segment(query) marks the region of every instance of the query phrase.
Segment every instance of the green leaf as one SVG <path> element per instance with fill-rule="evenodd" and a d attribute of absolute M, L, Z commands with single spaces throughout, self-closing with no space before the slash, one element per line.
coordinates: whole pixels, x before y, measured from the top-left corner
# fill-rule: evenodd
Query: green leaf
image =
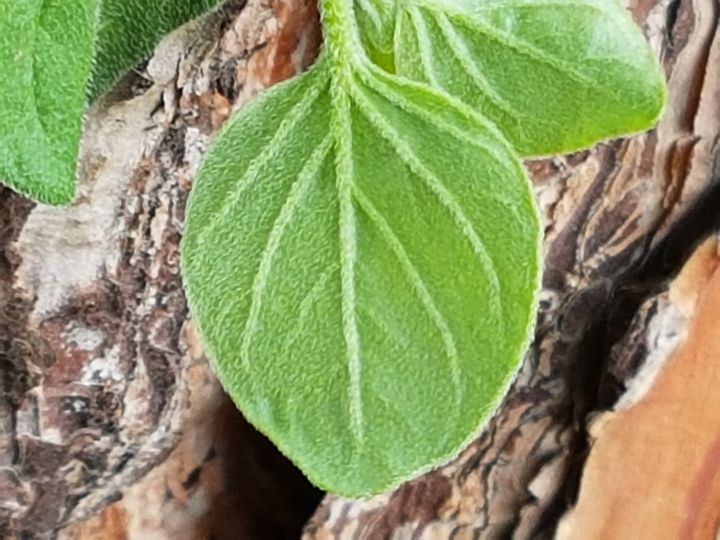
<path fill-rule="evenodd" d="M 111 86 L 117 78 L 150 52 L 163 36 L 175 28 L 213 8 L 221 0 L 102 0 L 100 9 L 97 30 L 95 59 L 89 87 L 90 98 L 94 99 Z"/>
<path fill-rule="evenodd" d="M 468 442 L 495 407 L 517 369 L 531 333 L 540 269 L 540 226 L 531 187 L 518 158 L 493 125 L 459 103 L 416 83 L 402 81 L 368 64 L 345 69 L 327 54 L 308 73 L 267 92 L 235 115 L 209 150 L 191 197 L 182 249 L 186 292 L 203 341 L 225 387 L 247 418 L 278 445 L 318 486 L 350 497 L 380 492 L 450 459 Z"/>
<path fill-rule="evenodd" d="M 481 4 L 419 0 L 396 3 L 389 0 L 321 0 L 326 50 L 309 73 L 266 93 L 231 120 L 208 152 L 190 201 L 182 254 L 186 292 L 203 340 L 223 384 L 249 420 L 274 441 L 319 486 L 347 496 L 363 496 L 387 489 L 455 456 L 492 411 L 518 366 L 530 337 L 540 273 L 540 225 L 531 189 L 511 142 L 526 154 L 572 149 L 621 132 L 648 127 L 663 106 L 664 89 L 658 68 L 640 34 L 615 3 L 487 0 Z M 490 119 L 473 112 L 473 106 L 486 112 Z"/>
<path fill-rule="evenodd" d="M 82 119 L 89 97 L 94 98 L 109 87 L 117 77 L 148 53 L 163 34 L 209 8 L 217 2 L 205 0 L 0 0 L 0 118 L 0 181 L 20 192 L 42 202 L 57 204 L 71 202 L 75 191 L 75 168 L 82 126 Z"/>
<path fill-rule="evenodd" d="M 654 125 L 665 103 L 664 77 L 643 36 L 617 0 L 415 0 L 400 3 L 394 30 L 395 68 L 398 74 L 430 84 L 455 96 L 492 119 L 521 155 L 530 156 L 571 151 L 594 144 L 599 140 L 647 129 Z"/>
<path fill-rule="evenodd" d="M 72 200 L 74 193 L 74 172 L 88 75 L 91 69 L 94 16 L 94 7 L 89 2 L 65 1 L 20 0 L 12 2 L 4 0 L 0 5 L 0 112 L 0 181 L 21 192 L 43 202 L 63 203 Z"/>
<path fill-rule="evenodd" d="M 367 55 L 374 63 L 392 74 L 395 70 L 394 61 L 394 26 L 398 11 L 397 2 L 393 0 L 355 0 L 355 16 L 358 24 L 363 30 L 360 36 Z"/>

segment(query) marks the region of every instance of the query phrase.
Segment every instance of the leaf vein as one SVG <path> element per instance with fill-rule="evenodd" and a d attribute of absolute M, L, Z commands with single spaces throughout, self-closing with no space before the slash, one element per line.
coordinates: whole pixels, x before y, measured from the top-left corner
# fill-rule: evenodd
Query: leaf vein
<path fill-rule="evenodd" d="M 30 56 L 29 66 L 31 74 L 32 106 L 32 110 L 37 121 L 44 139 L 43 144 L 48 146 L 50 137 L 48 135 L 49 131 L 47 128 L 45 120 L 39 110 L 39 83 L 37 73 L 37 41 L 36 36 L 33 36 L 32 47 L 32 53 Z M 41 19 L 48 0 L 42 0 L 34 17 L 35 27 L 35 31 L 39 33 L 45 31 L 41 23 Z"/>
<path fill-rule="evenodd" d="M 476 84 L 480 91 L 486 95 L 498 108 L 516 120 L 520 120 L 521 116 L 519 112 L 496 92 L 490 83 L 480 71 L 475 61 L 472 57 L 464 41 L 458 34 L 454 27 L 450 24 L 446 16 L 440 13 L 434 13 L 435 18 L 453 54 L 458 60 L 466 72 Z"/>
<path fill-rule="evenodd" d="M 354 91 L 353 96 L 358 101 L 359 108 L 366 117 L 378 130 L 381 135 L 393 148 L 398 156 L 409 168 L 416 175 L 422 180 L 452 217 L 462 234 L 470 244 L 474 253 L 487 277 L 491 292 L 490 303 L 497 313 L 501 314 L 499 321 L 504 336 L 504 308 L 501 301 L 501 287 L 496 266 L 484 243 L 460 205 L 433 172 L 428 169 L 417 156 L 410 146 L 404 143 L 400 135 L 376 109 L 370 100 L 359 91 Z"/>
<path fill-rule="evenodd" d="M 356 4 L 361 10 L 365 12 L 372 22 L 376 29 L 382 29 L 382 21 L 379 13 L 375 6 L 372 4 L 371 0 L 356 0 Z"/>
<path fill-rule="evenodd" d="M 433 65 L 432 51 L 430 45 L 432 41 L 421 15 L 417 9 L 412 6 L 409 11 L 412 24 L 415 29 L 418 36 L 417 40 L 419 49 L 421 62 L 426 76 L 429 83 L 437 88 L 443 89 L 435 72 Z"/>
<path fill-rule="evenodd" d="M 437 6 L 424 2 L 415 9 L 424 9 L 432 13 L 440 13 L 456 21 L 458 26 L 469 26 L 471 30 L 483 35 L 490 40 L 510 49 L 536 62 L 544 64 L 553 69 L 566 75 L 577 83 L 588 86 L 593 86 L 593 81 L 570 65 L 550 55 L 534 45 L 511 34 L 501 32 L 478 17 L 470 18 L 465 14 L 450 10 L 442 11 Z"/>
<path fill-rule="evenodd" d="M 612 13 L 596 2 L 590 1 L 579 1 L 575 0 L 571 1 L 543 0 L 508 0 L 502 2 L 502 9 L 520 9 L 553 8 L 575 8 L 582 7 L 591 9 L 604 15 L 612 17 Z M 477 5 L 477 12 L 488 11 L 495 11 L 499 9 L 500 5 L 484 4 Z"/>
<path fill-rule="evenodd" d="M 285 342 L 285 354 L 290 357 L 293 346 L 302 333 L 304 327 L 304 323 L 310 314 L 310 310 L 330 278 L 333 273 L 337 271 L 337 267 L 331 266 L 327 266 L 321 273 L 311 288 L 298 304 L 298 316 L 292 329 L 287 335 Z"/>
<path fill-rule="evenodd" d="M 245 369 L 250 368 L 249 357 L 253 338 L 257 332 L 260 315 L 262 310 L 264 293 L 272 270 L 273 260 L 277 252 L 284 234 L 295 213 L 298 206 L 303 200 L 329 152 L 332 140 L 328 134 L 323 140 L 313 151 L 309 159 L 307 160 L 288 193 L 287 197 L 271 229 L 265 246 L 261 256 L 259 265 L 253 281 L 249 314 L 243 331 L 240 352 L 241 361 Z"/>
<path fill-rule="evenodd" d="M 465 143 L 474 147 L 499 163 L 507 163 L 507 155 L 501 155 L 491 146 L 483 143 L 479 138 L 472 136 L 466 131 L 457 128 L 447 123 L 437 121 L 438 117 L 424 108 L 413 103 L 400 93 L 394 91 L 386 84 L 375 77 L 360 72 L 363 81 L 391 103 L 401 109 L 415 114 L 439 130 L 451 135 Z M 466 111 L 490 132 L 496 129 L 492 124 L 483 117 L 473 111 Z M 510 200 L 504 200 L 505 203 L 511 204 Z"/>
<path fill-rule="evenodd" d="M 358 329 L 356 311 L 355 270 L 357 253 L 356 220 L 352 197 L 353 170 L 352 151 L 352 129 L 350 115 L 350 102 L 346 87 L 334 86 L 332 100 L 334 108 L 332 131 L 334 136 L 336 159 L 337 188 L 339 204 L 338 224 L 340 253 L 341 304 L 343 323 L 343 335 L 345 340 L 349 380 L 348 393 L 350 408 L 350 429 L 356 444 L 360 447 L 365 440 L 361 386 L 360 340 Z"/>
<path fill-rule="evenodd" d="M 290 134 L 298 127 L 308 114 L 312 113 L 313 107 L 325 87 L 323 77 L 306 92 L 281 123 L 269 142 L 265 145 L 261 153 L 254 158 L 234 188 L 225 199 L 221 207 L 215 214 L 199 238 L 200 243 L 229 217 L 231 212 L 240 200 L 246 189 L 250 187 L 270 161 L 277 157 L 287 140 L 291 138 Z"/>
<path fill-rule="evenodd" d="M 446 317 L 441 312 L 432 296 L 426 283 L 407 252 L 404 245 L 397 236 L 385 218 L 359 186 L 355 185 L 353 191 L 355 198 L 361 207 L 375 225 L 385 243 L 389 246 L 402 267 L 407 281 L 419 301 L 442 337 L 445 352 L 450 364 L 452 381 L 456 391 L 456 404 L 460 404 L 462 393 L 462 377 L 455 340 Z"/>

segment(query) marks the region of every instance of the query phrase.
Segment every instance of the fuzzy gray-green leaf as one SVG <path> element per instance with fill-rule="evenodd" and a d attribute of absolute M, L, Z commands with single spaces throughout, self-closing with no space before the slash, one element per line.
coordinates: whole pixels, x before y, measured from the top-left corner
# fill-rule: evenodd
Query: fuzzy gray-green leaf
<path fill-rule="evenodd" d="M 380 492 L 451 458 L 472 437 L 502 395 L 524 352 L 534 317 L 534 295 L 538 283 L 540 227 L 529 183 L 515 154 L 488 122 L 438 94 L 365 66 L 342 91 L 330 92 L 332 71 L 323 59 L 311 72 L 267 92 L 236 116 L 210 149 L 191 197 L 183 249 L 183 273 L 192 312 L 226 389 L 250 421 L 263 431 L 320 487 L 355 497 Z"/>
<path fill-rule="evenodd" d="M 71 202 L 75 192 L 75 169 L 84 112 L 89 98 L 94 98 L 109 87 L 117 77 L 149 53 L 162 35 L 211 7 L 216 0 L 0 0 L 0 155 L 0 182 L 41 202 L 60 204 Z"/>
<path fill-rule="evenodd" d="M 654 125 L 665 103 L 664 77 L 645 39 L 630 17 L 616 0 L 416 0 L 412 2 L 401 2 L 396 20 L 394 67 L 398 74 L 430 84 L 455 96 L 492 119 L 521 155 L 532 156 L 571 151 L 593 144 L 599 140 L 647 129 Z"/>

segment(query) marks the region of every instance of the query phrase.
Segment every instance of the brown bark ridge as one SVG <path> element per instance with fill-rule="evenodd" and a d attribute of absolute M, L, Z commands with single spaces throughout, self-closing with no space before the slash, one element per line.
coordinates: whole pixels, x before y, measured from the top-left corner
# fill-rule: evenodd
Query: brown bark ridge
<path fill-rule="evenodd" d="M 256 528 L 276 532 L 278 537 L 299 532 L 303 518 L 293 510 L 314 502 L 298 472 L 275 459 L 265 443 L 233 412 L 207 365 L 185 303 L 178 265 L 178 249 L 188 192 L 204 150 L 225 119 L 259 91 L 304 69 L 315 57 L 319 41 L 317 9 L 312 0 L 230 0 L 212 14 L 188 24 L 164 39 L 148 62 L 138 68 L 88 112 L 80 160 L 81 184 L 77 201 L 68 208 L 35 207 L 7 190 L 0 192 L 0 371 L 3 383 L 0 404 L 0 538 L 46 538 L 203 537 L 222 534 L 215 526 L 235 527 L 232 536 L 253 537 Z M 71 526 L 125 495 L 123 501 L 86 526 Z M 244 511 L 213 520 L 214 513 L 235 501 Z M 279 492 L 273 490 L 280 481 L 291 486 Z M 272 476 L 287 472 L 282 481 Z"/>
<path fill-rule="evenodd" d="M 635 137 L 602 143 L 583 153 L 528 163 L 543 211 L 545 230 L 545 274 L 535 339 L 515 382 L 490 424 L 456 460 L 388 494 L 356 502 L 329 495 L 305 529 L 304 539 L 456 539 L 545 538 L 554 536 L 560 517 L 576 502 L 581 477 L 582 487 L 576 511 L 564 522 L 562 538 L 585 539 L 715 538 L 719 503 L 716 479 L 720 471 L 717 444 L 720 404 L 706 390 L 689 402 L 701 408 L 704 395 L 709 412 L 655 408 L 654 433 L 667 429 L 666 437 L 651 439 L 658 444 L 681 444 L 689 429 L 708 430 L 696 440 L 695 461 L 677 459 L 669 465 L 675 475 L 689 475 L 681 501 L 688 522 L 663 530 L 663 516 L 652 513 L 656 499 L 648 497 L 660 480 L 650 468 L 624 478 L 625 469 L 603 479 L 622 450 L 632 448 L 635 459 L 662 459 L 643 445 L 647 415 L 618 433 L 594 427 L 591 435 L 612 440 L 594 451 L 584 469 L 590 441 L 588 426 L 597 411 L 611 409 L 627 390 L 663 384 L 663 377 L 649 382 L 650 371 L 641 367 L 669 357 L 670 351 L 686 338 L 662 336 L 651 333 L 661 319 L 674 326 L 673 304 L 650 300 L 679 269 L 690 248 L 717 227 L 720 214 L 720 43 L 717 0 L 633 0 L 628 5 L 662 62 L 669 81 L 669 105 L 656 130 Z M 705 364 L 717 364 L 718 352 L 709 342 L 697 350 Z M 636 525 L 600 528 L 603 521 L 617 519 L 617 511 Z M 625 494 L 633 500 L 615 498 L 631 480 L 645 488 Z M 715 304 L 708 300 L 694 327 L 712 333 L 712 327 L 699 321 Z M 656 527 L 643 529 L 642 520 L 656 521 Z M 670 427 L 677 422 L 691 424 L 683 430 Z M 656 489 L 665 489 L 671 480 L 666 476 Z M 686 392 L 701 391 L 688 382 Z M 709 368 L 706 375 L 717 380 L 717 374 Z M 711 535 L 697 535 L 714 527 Z M 613 491 L 603 491 L 615 480 Z"/>
<path fill-rule="evenodd" d="M 648 300 L 644 312 L 652 315 L 635 319 L 627 338 L 616 352 L 622 357 L 641 344 L 647 348 L 642 366 L 612 410 L 597 416 L 590 425 L 592 448 L 584 468 L 578 501 L 573 509 L 562 521 L 557 536 L 559 540 L 583 537 L 588 540 L 609 538 L 716 539 L 720 525 L 720 406 L 720 335 L 717 322 L 720 306 L 720 237 L 716 234 L 701 245 L 666 291 Z"/>

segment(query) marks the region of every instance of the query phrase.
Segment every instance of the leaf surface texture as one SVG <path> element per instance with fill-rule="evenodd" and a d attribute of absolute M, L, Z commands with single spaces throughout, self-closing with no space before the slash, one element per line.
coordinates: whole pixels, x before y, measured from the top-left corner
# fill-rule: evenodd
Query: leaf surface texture
<path fill-rule="evenodd" d="M 333 75 L 324 58 L 308 73 L 267 92 L 233 117 L 208 154 L 191 198 L 183 250 L 183 268 L 190 304 L 206 346 L 229 393 L 251 421 L 266 434 L 319 486 L 351 497 L 377 493 L 452 457 L 472 436 L 495 405 L 518 366 L 532 326 L 539 273 L 539 222 L 528 180 L 516 156 L 492 124 L 463 106 L 421 85 L 393 77 L 370 65 L 354 70 L 342 93 L 333 93 Z"/>
<path fill-rule="evenodd" d="M 653 54 L 629 15 L 616 0 L 417 0 L 398 4 L 394 32 L 394 68 L 400 75 L 425 82 L 460 99 L 493 120 L 521 156 L 533 156 L 572 151 L 594 144 L 599 140 L 647 129 L 655 123 L 665 103 L 664 78 Z"/>

